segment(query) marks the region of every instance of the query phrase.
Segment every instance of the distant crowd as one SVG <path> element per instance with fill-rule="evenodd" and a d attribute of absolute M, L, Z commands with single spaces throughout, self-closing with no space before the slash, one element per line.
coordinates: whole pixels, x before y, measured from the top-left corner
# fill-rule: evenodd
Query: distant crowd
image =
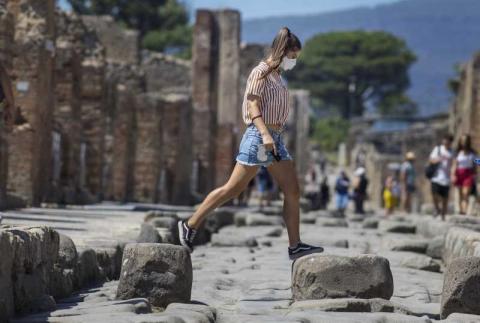
<path fill-rule="evenodd" d="M 472 147 L 470 134 L 461 136 L 456 147 L 453 147 L 453 135 L 445 135 L 440 143 L 433 148 L 430 154 L 428 163 L 425 167 L 424 174 L 429 180 L 431 184 L 431 190 L 434 207 L 434 216 L 440 216 L 444 221 L 448 210 L 451 193 L 451 186 L 456 189 L 459 197 L 457 206 L 460 214 L 464 215 L 468 213 L 470 197 L 476 202 L 478 198 L 476 183 L 477 163 L 476 153 Z M 415 171 L 415 165 L 416 155 L 412 152 L 408 152 L 399 170 L 399 174 L 388 176 L 385 181 L 385 186 L 383 192 L 383 198 L 386 214 L 392 214 L 396 208 L 402 208 L 406 212 L 412 212 L 412 198 L 416 192 L 416 185 L 417 175 Z"/>

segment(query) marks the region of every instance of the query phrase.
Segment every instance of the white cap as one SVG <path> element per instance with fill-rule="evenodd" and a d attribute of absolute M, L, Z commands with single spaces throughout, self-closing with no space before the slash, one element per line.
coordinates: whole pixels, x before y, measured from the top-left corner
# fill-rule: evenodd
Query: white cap
<path fill-rule="evenodd" d="M 364 172 L 366 171 L 364 167 L 360 167 L 356 169 L 354 173 L 355 176 L 360 176 L 366 173 Z"/>

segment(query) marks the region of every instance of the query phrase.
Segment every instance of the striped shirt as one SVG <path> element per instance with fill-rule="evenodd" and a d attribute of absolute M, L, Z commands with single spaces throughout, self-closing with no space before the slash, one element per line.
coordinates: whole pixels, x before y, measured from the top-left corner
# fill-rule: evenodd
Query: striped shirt
<path fill-rule="evenodd" d="M 260 111 L 265 124 L 279 124 L 283 126 L 286 123 L 289 112 L 289 95 L 287 87 L 284 83 L 277 71 L 273 70 L 269 75 L 264 78 L 260 77 L 267 72 L 269 67 L 267 63 L 262 60 L 251 72 L 247 80 L 245 92 L 242 107 L 242 114 L 244 123 L 248 125 L 252 123 L 251 118 L 252 116 L 249 115 L 247 98 L 249 94 L 255 95 L 260 97 Z"/>

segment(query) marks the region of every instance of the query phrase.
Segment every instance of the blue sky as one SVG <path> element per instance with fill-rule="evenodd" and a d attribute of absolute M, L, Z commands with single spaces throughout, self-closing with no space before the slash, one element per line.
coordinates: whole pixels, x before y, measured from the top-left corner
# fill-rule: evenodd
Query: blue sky
<path fill-rule="evenodd" d="M 399 0 L 179 0 L 186 3 L 192 13 L 199 8 L 234 8 L 241 11 L 243 19 L 255 18 L 272 16 L 310 14 L 322 12 L 332 11 L 363 6 L 374 6 L 379 4 L 395 2 Z M 65 7 L 67 0 L 60 0 L 61 6 Z"/>

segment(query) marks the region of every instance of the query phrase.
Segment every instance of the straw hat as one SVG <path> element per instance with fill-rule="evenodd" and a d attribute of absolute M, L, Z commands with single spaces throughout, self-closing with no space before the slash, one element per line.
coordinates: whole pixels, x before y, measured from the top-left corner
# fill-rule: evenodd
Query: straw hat
<path fill-rule="evenodd" d="M 405 156 L 407 160 L 415 160 L 416 158 L 415 153 L 411 151 L 407 152 Z"/>

